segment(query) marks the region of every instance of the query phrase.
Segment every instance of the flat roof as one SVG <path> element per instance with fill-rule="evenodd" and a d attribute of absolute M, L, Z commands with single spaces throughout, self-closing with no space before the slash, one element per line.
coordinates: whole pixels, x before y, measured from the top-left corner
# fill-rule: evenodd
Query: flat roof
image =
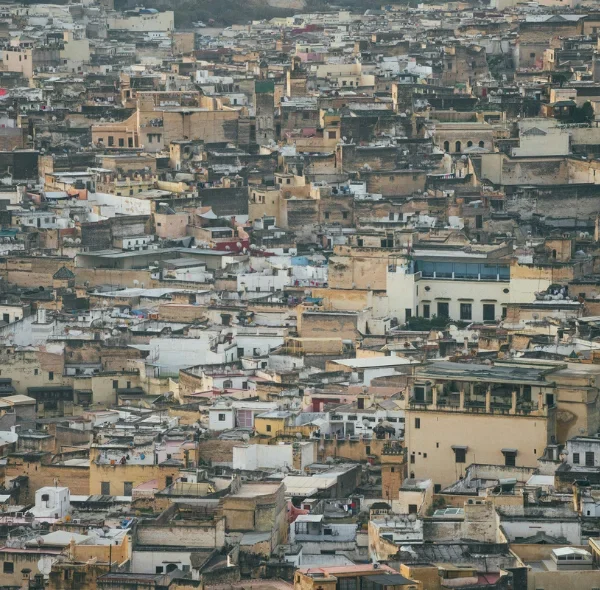
<path fill-rule="evenodd" d="M 428 377 L 436 379 L 471 380 L 476 380 L 484 382 L 514 382 L 522 384 L 552 385 L 543 379 L 544 375 L 550 371 L 546 368 L 545 370 L 528 367 L 515 367 L 441 361 L 422 367 L 418 372 L 419 377 Z"/>
<path fill-rule="evenodd" d="M 387 356 L 383 356 L 379 357 L 373 357 L 335 360 L 332 362 L 351 368 L 367 368 L 390 367 L 414 364 L 418 364 L 418 362 L 408 358 Z"/>
<path fill-rule="evenodd" d="M 130 251 L 125 251 L 114 249 L 99 250 L 90 252 L 80 252 L 77 256 L 91 256 L 111 259 L 132 257 L 151 256 L 161 255 L 167 253 L 184 253 L 192 255 L 226 256 L 235 255 L 232 252 L 197 248 L 162 248 L 164 249 L 152 250 Z"/>
<path fill-rule="evenodd" d="M 295 522 L 311 522 L 315 523 L 323 521 L 324 515 L 320 514 L 301 514 L 303 515 L 299 515 L 296 519 Z"/>

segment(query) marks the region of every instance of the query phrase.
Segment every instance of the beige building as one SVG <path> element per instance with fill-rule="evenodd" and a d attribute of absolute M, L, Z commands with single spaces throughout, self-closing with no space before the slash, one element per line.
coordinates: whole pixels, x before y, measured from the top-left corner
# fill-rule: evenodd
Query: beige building
<path fill-rule="evenodd" d="M 168 147 L 171 142 L 182 139 L 191 140 L 202 140 L 206 143 L 215 143 L 237 141 L 238 133 L 238 123 L 241 107 L 234 108 L 223 104 L 219 99 L 202 95 L 197 91 L 182 92 L 140 92 L 133 94 L 128 99 L 136 99 L 137 112 L 121 123 L 100 124 L 92 126 L 92 142 L 108 147 L 123 148 L 139 147 L 148 152 L 158 152 Z"/>
<path fill-rule="evenodd" d="M 409 455 L 409 477 L 431 478 L 436 492 L 461 478 L 470 463 L 497 464 L 535 467 L 547 446 L 556 440 L 555 388 L 550 378 L 544 378 L 552 369 L 517 368 L 463 363 L 437 362 L 417 371 L 406 409 L 405 440 Z"/>

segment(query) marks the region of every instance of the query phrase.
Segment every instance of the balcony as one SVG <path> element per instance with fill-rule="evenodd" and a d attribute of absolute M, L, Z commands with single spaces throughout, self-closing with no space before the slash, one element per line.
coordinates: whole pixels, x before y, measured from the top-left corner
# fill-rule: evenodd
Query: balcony
<path fill-rule="evenodd" d="M 449 382 L 443 383 L 439 382 L 431 385 L 430 389 L 425 392 L 420 388 L 409 400 L 409 408 L 413 410 L 423 410 L 453 412 L 484 413 L 511 415 L 546 415 L 547 407 L 544 403 L 544 390 L 540 388 L 536 393 L 532 394 L 531 385 L 497 384 L 490 384 L 479 382 L 458 384 L 458 382 Z"/>

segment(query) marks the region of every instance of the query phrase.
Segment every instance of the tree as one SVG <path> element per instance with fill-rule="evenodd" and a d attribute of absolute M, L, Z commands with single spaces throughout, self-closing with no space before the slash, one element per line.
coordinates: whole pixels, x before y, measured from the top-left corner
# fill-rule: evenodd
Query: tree
<path fill-rule="evenodd" d="M 589 123 L 594 120 L 595 115 L 593 107 L 591 103 L 588 101 L 583 104 L 581 108 L 576 107 L 573 111 L 572 120 L 575 123 Z"/>
<path fill-rule="evenodd" d="M 563 72 L 554 72 L 551 77 L 552 83 L 554 84 L 558 84 L 562 88 L 565 83 L 571 79 L 571 75 L 567 73 Z"/>

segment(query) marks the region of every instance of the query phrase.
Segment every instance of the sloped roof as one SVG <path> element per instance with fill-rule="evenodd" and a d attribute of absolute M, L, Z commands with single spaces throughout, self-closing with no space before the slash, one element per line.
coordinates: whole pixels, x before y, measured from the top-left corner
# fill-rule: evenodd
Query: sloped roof
<path fill-rule="evenodd" d="M 53 274 L 53 279 L 61 280 L 65 280 L 74 279 L 75 277 L 74 273 L 70 270 L 64 266 L 63 266 L 57 271 Z"/>
<path fill-rule="evenodd" d="M 528 129 L 521 134 L 524 136 L 546 136 L 547 134 L 546 132 L 541 129 L 537 127 L 533 127 L 529 129 Z"/>

